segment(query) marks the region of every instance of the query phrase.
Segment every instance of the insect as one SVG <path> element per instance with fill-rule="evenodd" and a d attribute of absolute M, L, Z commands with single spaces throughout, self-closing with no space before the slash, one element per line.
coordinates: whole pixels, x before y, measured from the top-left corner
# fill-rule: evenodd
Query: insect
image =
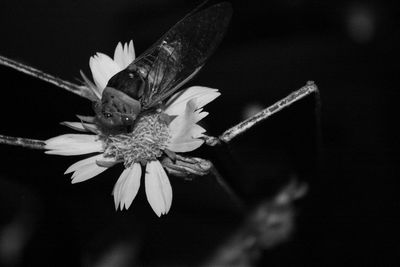
<path fill-rule="evenodd" d="M 175 25 L 154 44 L 135 60 L 125 69 L 114 75 L 108 82 L 107 86 L 103 91 L 101 99 L 94 104 L 97 124 L 108 132 L 126 132 L 133 127 L 136 120 L 142 113 L 156 109 L 172 94 L 178 90 L 200 70 L 221 41 L 228 25 L 232 14 L 232 9 L 229 3 L 223 2 L 201 10 L 202 4 L 187 15 Z"/>

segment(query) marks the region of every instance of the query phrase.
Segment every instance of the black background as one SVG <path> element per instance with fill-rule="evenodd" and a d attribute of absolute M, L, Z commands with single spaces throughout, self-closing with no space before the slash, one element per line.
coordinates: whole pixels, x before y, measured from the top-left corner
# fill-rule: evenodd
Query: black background
<path fill-rule="evenodd" d="M 398 176 L 398 88 L 396 52 L 399 46 L 399 27 L 394 3 L 378 1 L 347 1 L 275 0 L 271 1 L 233 1 L 234 16 L 224 41 L 203 70 L 189 85 L 202 85 L 220 89 L 222 96 L 205 108 L 211 113 L 204 122 L 210 134 L 216 135 L 242 119 L 244 109 L 250 105 L 267 106 L 311 80 L 316 82 L 321 92 L 322 113 L 315 114 L 315 98 L 311 96 L 290 107 L 234 141 L 232 145 L 232 158 L 225 157 L 226 151 L 204 148 L 193 154 L 215 159 L 233 187 L 250 206 L 275 192 L 293 171 L 303 181 L 309 184 L 309 194 L 299 204 L 296 232 L 289 242 L 263 254 L 261 265 L 319 265 L 353 263 L 360 265 L 392 265 L 400 246 L 395 234 L 400 222 L 397 180 Z M 174 193 L 172 209 L 166 217 L 157 218 L 147 203 L 142 187 L 129 211 L 115 212 L 110 192 L 122 168 L 117 167 L 85 183 L 74 185 L 61 173 L 79 157 L 47 156 L 43 152 L 1 145 L 1 155 L 1 225 L 5 225 L 18 215 L 23 217 L 33 232 L 20 258 L 20 266 L 79 266 L 103 253 L 115 242 L 124 240 L 133 245 L 142 264 L 194 264 L 201 261 L 241 220 L 242 216 L 210 176 L 189 182 L 171 177 Z M 200 2 L 196 1 L 106 1 L 52 1 L 48 0 L 20 1 L 3 0 L 0 4 L 0 54 L 21 61 L 67 80 L 76 81 L 80 69 L 89 74 L 88 60 L 96 51 L 112 55 L 117 42 L 133 39 L 137 56 L 148 47 L 176 22 Z M 0 134 L 45 139 L 68 132 L 59 122 L 75 120 L 74 114 L 92 114 L 89 102 L 58 88 L 0 66 L 1 118 Z M 318 131 L 322 131 L 322 145 L 318 146 Z M 315 122 L 318 117 L 322 120 L 320 126 Z"/>

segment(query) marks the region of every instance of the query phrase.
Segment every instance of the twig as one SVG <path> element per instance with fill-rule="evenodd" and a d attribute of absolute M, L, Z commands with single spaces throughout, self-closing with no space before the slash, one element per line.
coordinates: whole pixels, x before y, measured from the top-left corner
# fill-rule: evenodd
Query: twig
<path fill-rule="evenodd" d="M 242 208 L 244 207 L 244 204 L 240 197 L 239 197 L 220 174 L 215 166 L 211 161 L 199 158 L 189 157 L 184 157 L 180 155 L 176 154 L 175 162 L 168 157 L 162 158 L 162 164 L 169 174 L 186 179 L 187 180 L 192 180 L 194 176 L 204 176 L 210 173 L 213 175 L 216 181 L 226 192 L 235 203 L 237 207 Z"/>
<path fill-rule="evenodd" d="M 8 136 L 0 135 L 0 144 L 5 144 L 9 145 L 20 146 L 33 149 L 44 149 L 45 143 L 44 141 L 40 140 L 31 139 L 18 137 L 12 137 Z"/>
<path fill-rule="evenodd" d="M 213 175 L 215 178 L 217 182 L 228 194 L 237 206 L 237 207 L 242 208 L 245 206 L 242 200 L 241 199 L 229 185 L 223 177 L 218 171 L 214 165 L 213 164 L 210 170 L 210 171 Z"/>
<path fill-rule="evenodd" d="M 289 106 L 308 95 L 312 93 L 318 92 L 317 86 L 312 81 L 308 81 L 306 85 L 270 106 L 266 108 L 249 118 L 243 121 L 227 130 L 221 135 L 218 138 L 210 136 L 205 136 L 205 141 L 207 145 L 214 146 L 221 143 L 221 142 L 228 143 L 237 136 L 242 134 L 257 124 L 268 118 L 274 114 Z"/>
<path fill-rule="evenodd" d="M 0 55 L 0 65 L 6 66 L 16 70 L 47 82 L 85 98 L 92 100 L 96 100 L 96 98 L 91 90 L 87 87 L 82 85 L 78 85 L 61 79 L 57 77 L 53 76 L 35 68 L 5 57 Z"/>

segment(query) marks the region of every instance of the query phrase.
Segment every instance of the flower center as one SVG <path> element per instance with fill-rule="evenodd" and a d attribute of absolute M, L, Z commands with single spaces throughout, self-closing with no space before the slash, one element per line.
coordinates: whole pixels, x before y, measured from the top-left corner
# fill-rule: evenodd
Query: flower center
<path fill-rule="evenodd" d="M 162 151 L 165 149 L 170 137 L 167 123 L 159 116 L 162 114 L 157 112 L 144 115 L 138 118 L 132 131 L 133 132 L 107 136 L 105 139 L 105 151 L 104 153 L 106 157 L 112 157 L 117 160 L 123 160 L 126 168 L 128 168 L 134 163 L 140 163 L 144 165 L 149 161 L 155 160 L 162 155 Z"/>

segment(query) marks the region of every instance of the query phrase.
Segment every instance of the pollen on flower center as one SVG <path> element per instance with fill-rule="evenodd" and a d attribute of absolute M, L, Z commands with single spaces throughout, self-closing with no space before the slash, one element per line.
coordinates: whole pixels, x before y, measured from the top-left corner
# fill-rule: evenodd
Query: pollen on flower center
<path fill-rule="evenodd" d="M 134 163 L 140 163 L 145 164 L 149 161 L 155 160 L 162 155 L 162 152 L 166 147 L 170 137 L 167 123 L 160 117 L 161 113 L 151 113 L 139 117 L 131 133 L 127 133 L 107 136 L 105 139 L 105 150 L 104 154 L 108 157 L 112 157 L 118 160 L 123 160 L 126 168 L 130 167 Z"/>

